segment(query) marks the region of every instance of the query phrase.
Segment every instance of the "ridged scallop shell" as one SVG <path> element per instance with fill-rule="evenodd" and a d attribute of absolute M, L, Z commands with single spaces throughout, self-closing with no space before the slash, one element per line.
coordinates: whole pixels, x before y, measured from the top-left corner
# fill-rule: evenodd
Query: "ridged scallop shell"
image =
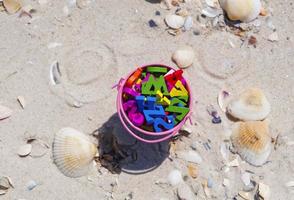
<path fill-rule="evenodd" d="M 221 7 L 225 10 L 230 20 L 239 20 L 245 22 L 249 22 L 257 18 L 261 10 L 261 4 L 260 0 L 220 0 Z"/>
<path fill-rule="evenodd" d="M 72 128 L 64 128 L 56 133 L 53 145 L 53 159 L 59 170 L 65 175 L 69 177 L 79 177 L 87 174 L 93 162 L 92 162 L 94 158 L 97 153 L 97 147 L 92 143 L 90 141 L 88 137 L 82 133 Z"/>
<path fill-rule="evenodd" d="M 250 121 L 246 122 L 237 122 L 234 126 L 232 131 L 231 140 L 235 150 L 239 154 L 242 159 L 255 166 L 260 166 L 266 162 L 271 152 L 271 137 L 269 131 L 268 125 L 266 121 Z"/>
<path fill-rule="evenodd" d="M 255 88 L 250 88 L 243 92 L 242 92 L 238 98 L 230 102 L 227 108 L 228 113 L 232 115 L 234 117 L 243 120 L 247 121 L 254 120 L 261 120 L 265 119 L 270 112 L 271 108 L 271 107 L 267 99 L 261 89 Z"/>
<path fill-rule="evenodd" d="M 179 68 L 186 68 L 192 65 L 195 57 L 195 54 L 193 48 L 189 46 L 184 46 L 182 47 L 181 47 L 174 52 L 172 56 L 172 60 L 176 63 Z"/>
<path fill-rule="evenodd" d="M 185 18 L 181 16 L 177 15 L 168 15 L 165 17 L 165 21 L 168 26 L 173 29 L 178 29 L 184 26 L 185 20 Z"/>

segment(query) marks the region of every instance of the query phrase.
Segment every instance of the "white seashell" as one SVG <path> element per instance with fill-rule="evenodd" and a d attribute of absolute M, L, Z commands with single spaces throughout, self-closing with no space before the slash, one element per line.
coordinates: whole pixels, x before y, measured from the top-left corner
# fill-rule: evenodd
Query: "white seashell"
<path fill-rule="evenodd" d="M 183 182 L 183 180 L 181 172 L 178 170 L 174 170 L 170 172 L 168 176 L 168 181 L 170 185 L 175 186 L 182 182 Z"/>
<path fill-rule="evenodd" d="M 218 5 L 218 0 L 206 0 L 206 4 L 210 7 L 215 8 L 217 8 L 219 4 Z"/>
<path fill-rule="evenodd" d="M 25 108 L 26 104 L 25 98 L 22 96 L 18 96 L 17 99 L 20 105 L 23 109 Z"/>
<path fill-rule="evenodd" d="M 210 7 L 208 7 L 203 9 L 202 8 L 201 14 L 207 17 L 212 18 L 216 17 L 216 16 L 220 15 L 220 13 L 218 9 Z"/>
<path fill-rule="evenodd" d="M 217 99 L 219 107 L 220 107 L 223 112 L 226 112 L 226 108 L 229 102 L 228 100 L 230 99 L 230 93 L 225 90 L 221 90 L 218 95 Z"/>
<path fill-rule="evenodd" d="M 184 30 L 187 31 L 191 30 L 191 29 L 193 25 L 193 18 L 191 16 L 187 16 L 184 23 Z"/>
<path fill-rule="evenodd" d="M 294 187 L 294 181 L 290 181 L 286 183 L 285 186 L 288 187 Z"/>
<path fill-rule="evenodd" d="M 247 121 L 252 120 L 261 120 L 265 119 L 270 112 L 271 108 L 269 103 L 263 92 L 260 89 L 256 88 L 250 88 L 245 91 L 242 92 L 240 96 L 236 99 L 230 102 L 227 108 L 228 113 L 232 115 L 234 117 L 243 120 Z"/>
<path fill-rule="evenodd" d="M 58 61 L 54 61 L 50 66 L 49 76 L 50 82 L 51 85 L 55 85 L 60 84 L 62 80 L 61 79 L 61 74 Z"/>
<path fill-rule="evenodd" d="M 269 186 L 263 183 L 259 183 L 258 188 L 258 194 L 261 198 L 262 197 L 263 200 L 269 200 L 270 198 L 270 190 Z"/>
<path fill-rule="evenodd" d="M 271 152 L 271 137 L 269 133 L 268 123 L 264 121 L 249 121 L 247 122 L 238 122 L 234 125 L 231 137 L 231 140 L 235 150 L 240 155 L 242 159 L 255 166 L 260 166 L 266 162 Z"/>
<path fill-rule="evenodd" d="M 241 174 L 241 179 L 245 186 L 249 186 L 251 182 L 250 174 L 247 172 L 245 172 Z"/>
<path fill-rule="evenodd" d="M 27 144 L 23 145 L 19 148 L 17 153 L 20 157 L 24 157 L 30 154 L 32 150 L 32 145 L 30 144 Z"/>
<path fill-rule="evenodd" d="M 193 63 L 194 57 L 195 59 L 195 54 L 193 48 L 189 46 L 184 46 L 182 47 L 181 47 L 174 52 L 172 56 L 172 60 L 176 63 L 179 68 L 186 68 L 192 65 Z"/>
<path fill-rule="evenodd" d="M 177 188 L 177 194 L 179 198 L 179 199 L 184 200 L 195 200 L 195 196 L 190 187 L 186 183 L 182 182 Z"/>
<path fill-rule="evenodd" d="M 87 174 L 94 158 L 97 153 L 97 149 L 95 145 L 91 143 L 88 137 L 82 133 L 72 128 L 63 128 L 55 134 L 55 138 L 53 144 L 53 159 L 59 170 L 65 175 L 69 177 L 79 177 Z"/>
<path fill-rule="evenodd" d="M 6 119 L 7 118 L 11 116 L 12 114 L 12 110 L 10 108 L 0 105 L 0 120 Z"/>
<path fill-rule="evenodd" d="M 227 162 L 227 166 L 232 167 L 238 167 L 239 166 L 239 162 L 237 158 L 233 160 L 228 163 Z"/>
<path fill-rule="evenodd" d="M 167 26 L 173 29 L 180 29 L 182 26 L 183 28 L 183 26 L 185 22 L 185 18 L 181 16 L 175 15 L 168 15 L 165 17 L 165 21 L 167 25 Z"/>
<path fill-rule="evenodd" d="M 221 6 L 226 12 L 230 20 L 239 20 L 245 22 L 249 22 L 257 18 L 261 10 L 261 4 L 260 0 L 220 0 L 220 4 Z"/>
<path fill-rule="evenodd" d="M 268 36 L 268 40 L 272 42 L 275 42 L 279 40 L 279 38 L 277 32 L 274 32 Z"/>
<path fill-rule="evenodd" d="M 226 187 L 229 187 L 230 185 L 230 180 L 226 178 L 225 177 L 222 184 Z"/>
<path fill-rule="evenodd" d="M 250 194 L 247 192 L 241 191 L 237 194 L 243 199 L 246 200 L 250 200 L 251 198 L 250 199 Z"/>
<path fill-rule="evenodd" d="M 195 151 L 191 150 L 187 151 L 180 151 L 176 153 L 178 158 L 185 160 L 185 161 L 194 163 L 198 164 L 202 163 L 202 159 L 200 155 Z"/>

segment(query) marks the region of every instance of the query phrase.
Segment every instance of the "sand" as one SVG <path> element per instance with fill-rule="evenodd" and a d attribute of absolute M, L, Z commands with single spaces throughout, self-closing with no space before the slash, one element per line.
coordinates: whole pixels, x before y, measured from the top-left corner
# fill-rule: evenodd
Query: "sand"
<path fill-rule="evenodd" d="M 167 144 L 155 145 L 138 144 L 134 149 L 138 152 L 140 162 L 124 167 L 136 171 L 156 166 L 155 170 L 138 175 L 124 173 L 112 174 L 106 169 L 94 170 L 87 176 L 75 179 L 69 178 L 60 173 L 52 161 L 51 148 L 55 133 L 63 127 L 72 127 L 89 135 L 106 124 L 123 136 L 122 140 L 129 144 L 135 141 L 119 127 L 115 104 L 117 92 L 111 87 L 136 67 L 148 63 L 164 63 L 175 67 L 170 55 L 181 45 L 191 45 L 195 51 L 196 57 L 193 65 L 184 72 L 191 85 L 194 99 L 192 134 L 177 141 L 177 148 L 189 150 L 192 143 L 203 159 L 202 163 L 197 165 L 198 176 L 195 180 L 188 176 L 186 182 L 196 194 L 194 199 L 232 199 L 244 187 L 240 177 L 240 169 L 253 171 L 252 179 L 267 184 L 270 188 L 272 200 L 292 200 L 293 188 L 286 187 L 285 183 L 294 180 L 294 148 L 288 144 L 294 140 L 293 132 L 294 128 L 293 108 L 294 44 L 293 32 L 294 6 L 292 2 L 279 0 L 263 3 L 267 9 L 272 11 L 272 19 L 279 37 L 277 43 L 266 40 L 273 31 L 264 24 L 265 17 L 258 17 L 262 22 L 258 32 L 253 33 L 257 40 L 256 48 L 243 44 L 239 37 L 227 31 L 201 27 L 196 18 L 200 11 L 197 1 L 192 0 L 181 5 L 188 8 L 195 22 L 193 30 L 181 34 L 175 37 L 165 32 L 166 26 L 163 21 L 165 15 L 172 12 L 162 9 L 156 1 L 128 0 L 94 1 L 86 9 L 72 8 L 69 16 L 65 16 L 62 10 L 67 3 L 63 1 L 49 1 L 43 5 L 28 0 L 36 9 L 32 19 L 26 16 L 10 15 L 0 11 L 0 102 L 14 111 L 10 118 L 0 121 L 0 175 L 11 177 L 15 185 L 1 199 L 25 199 L 29 200 L 46 199 L 66 200 L 83 199 L 112 199 L 124 199 L 131 196 L 136 200 L 178 199 L 174 188 L 165 183 L 169 172 L 176 168 L 187 174 L 187 163 L 168 154 L 165 148 Z M 225 162 L 220 153 L 220 147 L 224 139 L 224 131 L 233 124 L 217 105 L 216 97 L 222 88 L 226 88 L 234 95 L 251 86 L 259 87 L 264 91 L 272 107 L 269 117 L 271 131 L 273 138 L 280 134 L 277 149 L 272 152 L 267 164 L 261 167 L 254 167 L 244 162 L 235 154 L 230 154 L 230 161 L 237 157 L 240 163 L 239 169 L 231 167 L 229 172 L 225 172 L 223 168 Z M 45 156 L 38 158 L 26 157 L 21 159 L 16 153 L 20 145 L 25 144 L 25 135 L 34 135 L 49 144 L 50 148 Z M 54 61 L 58 61 L 64 78 L 62 86 L 50 86 L 49 73 L 50 66 Z M 205 108 L 211 104 L 218 110 L 223 120 L 222 124 L 213 124 Z M 211 197 L 206 197 L 201 184 L 208 179 L 212 179 Z M 31 180 L 37 181 L 38 186 L 31 191 L 27 191 L 27 183 Z M 24 97 L 27 105 L 23 110 L 17 101 L 19 95 Z M 151 18 L 159 24 L 157 28 L 150 28 L 148 22 Z M 224 178 L 230 179 L 230 186 L 225 188 L 222 184 Z M 195 29 L 200 30 L 200 35 L 192 34 Z M 203 148 L 207 141 L 212 149 Z M 162 15 L 155 16 L 157 9 Z M 235 49 L 230 45 L 229 41 L 233 42 Z"/>

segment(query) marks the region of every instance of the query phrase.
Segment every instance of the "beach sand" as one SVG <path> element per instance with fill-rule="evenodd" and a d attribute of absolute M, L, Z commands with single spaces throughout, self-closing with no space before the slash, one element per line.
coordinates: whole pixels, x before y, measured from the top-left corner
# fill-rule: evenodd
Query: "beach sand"
<path fill-rule="evenodd" d="M 0 175 L 12 177 L 14 185 L 1 199 L 14 200 L 18 199 L 37 200 L 112 199 L 122 200 L 130 196 L 136 200 L 178 199 L 176 189 L 165 183 L 169 172 L 174 169 L 180 169 L 183 175 L 187 175 L 187 162 L 169 155 L 172 159 L 157 145 L 138 144 L 136 148 L 143 162 L 129 168 L 136 171 L 145 170 L 145 162 L 156 168 L 150 172 L 137 175 L 127 173 L 113 174 L 104 168 L 91 171 L 88 176 L 75 179 L 64 176 L 53 163 L 51 149 L 55 133 L 63 127 L 72 127 L 89 135 L 107 123 L 114 127 L 119 125 L 115 107 L 117 91 L 111 87 L 141 64 L 162 63 L 176 67 L 171 60 L 171 54 L 181 45 L 191 45 L 195 51 L 196 57 L 192 66 L 184 70 L 185 77 L 189 80 L 194 98 L 192 134 L 177 141 L 177 149 L 190 150 L 193 143 L 204 161 L 197 166 L 198 176 L 195 180 L 188 176 L 186 182 L 196 194 L 194 199 L 232 199 L 244 187 L 240 177 L 240 170 L 249 170 L 253 172 L 252 177 L 257 183 L 262 182 L 270 187 L 271 200 L 292 200 L 293 188 L 284 186 L 288 182 L 294 180 L 294 145 L 289 145 L 294 139 L 294 120 L 293 115 L 294 95 L 294 34 L 294 6 L 292 2 L 279 0 L 264 3 L 266 9 L 272 11 L 272 19 L 279 37 L 279 41 L 271 42 L 266 39 L 273 31 L 264 24 L 265 17 L 258 16 L 263 23 L 253 35 L 257 38 L 256 48 L 241 41 L 239 37 L 228 31 L 202 27 L 195 19 L 200 13 L 197 1 L 192 0 L 181 5 L 188 8 L 194 22 L 193 30 L 184 32 L 177 36 L 168 35 L 163 19 L 166 14 L 174 12 L 175 8 L 169 11 L 161 8 L 159 4 L 141 0 L 123 0 L 95 1 L 85 8 L 71 8 L 69 17 L 64 15 L 63 11 L 66 1 L 49 1 L 42 6 L 35 1 L 28 1 L 36 10 L 32 18 L 0 12 L 0 104 L 13 109 L 12 116 L 0 122 Z M 252 86 L 262 88 L 270 103 L 272 110 L 268 118 L 272 137 L 279 135 L 278 145 L 269 158 L 269 162 L 261 167 L 254 167 L 243 161 L 235 154 L 230 154 L 230 159 L 239 158 L 240 167 L 231 167 L 229 172 L 224 171 L 225 162 L 220 153 L 220 146 L 225 138 L 223 133 L 235 123 L 229 120 L 217 105 L 217 95 L 224 87 L 233 95 L 237 95 L 243 90 Z M 50 147 L 46 155 L 39 158 L 27 157 L 22 158 L 17 155 L 18 148 L 25 143 L 25 137 L 32 135 L 48 143 Z M 66 80 L 60 85 L 54 86 L 50 85 L 49 73 L 51 64 L 57 60 L 62 72 Z M 222 124 L 213 124 L 205 108 L 211 104 L 217 109 L 222 119 Z M 208 179 L 212 180 L 211 197 L 206 197 L 201 184 Z M 26 99 L 26 106 L 23 110 L 17 100 L 18 95 Z M 36 181 L 37 185 L 31 192 L 27 188 L 27 183 L 31 180 Z M 123 133 L 130 143 L 135 141 L 121 129 L 117 128 L 116 132 Z M 159 26 L 151 29 L 147 22 L 152 18 Z M 230 187 L 224 187 L 222 183 L 224 178 L 230 179 Z M 206 150 L 203 144 L 208 142 L 211 148 Z M 200 30 L 200 35 L 192 34 L 195 29 Z M 155 15 L 156 10 L 161 12 L 160 16 Z M 235 48 L 230 45 L 229 40 L 234 44 Z"/>

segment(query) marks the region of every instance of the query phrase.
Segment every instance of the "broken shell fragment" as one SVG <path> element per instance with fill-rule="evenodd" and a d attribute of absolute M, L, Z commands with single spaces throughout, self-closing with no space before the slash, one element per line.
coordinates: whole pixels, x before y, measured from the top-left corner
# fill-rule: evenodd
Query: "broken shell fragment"
<path fill-rule="evenodd" d="M 55 138 L 53 144 L 53 158 L 54 162 L 60 171 L 65 175 L 69 177 L 79 177 L 87 174 L 94 158 L 97 153 L 97 149 L 95 145 L 91 142 L 87 136 L 80 132 L 72 128 L 63 128 L 55 134 Z"/>
<path fill-rule="evenodd" d="M 191 16 L 187 16 L 184 23 L 184 30 L 187 31 L 191 30 L 191 29 L 193 25 L 193 18 Z"/>
<path fill-rule="evenodd" d="M 271 108 L 270 104 L 261 89 L 255 88 L 250 88 L 242 92 L 238 98 L 230 102 L 228 106 L 227 105 L 227 110 L 229 114 L 236 118 L 247 121 L 254 120 L 261 120 L 265 119 L 270 112 Z"/>
<path fill-rule="evenodd" d="M 0 120 L 5 119 L 11 116 L 12 114 L 12 110 L 10 108 L 0 105 Z"/>
<path fill-rule="evenodd" d="M 197 166 L 195 164 L 191 164 L 191 162 L 188 166 L 188 172 L 191 177 L 195 179 L 195 177 L 196 179 L 198 175 L 197 170 Z"/>
<path fill-rule="evenodd" d="M 20 105 L 23 109 L 25 108 L 26 104 L 25 98 L 22 96 L 18 96 L 17 99 Z"/>
<path fill-rule="evenodd" d="M 192 191 L 190 187 L 190 186 L 183 182 L 183 183 L 180 184 L 177 189 L 177 194 L 179 198 L 179 199 L 184 200 L 194 200 L 195 198 L 195 196 Z"/>
<path fill-rule="evenodd" d="M 263 183 L 259 183 L 258 188 L 258 193 L 259 197 L 260 197 L 264 200 L 269 200 L 270 198 L 270 190 L 269 186 Z"/>
<path fill-rule="evenodd" d="M 19 148 L 17 153 L 20 157 L 24 157 L 29 155 L 31 153 L 32 149 L 32 145 L 30 144 L 26 144 L 24 145 L 23 145 Z"/>
<path fill-rule="evenodd" d="M 266 162 L 271 152 L 271 137 L 269 133 L 268 123 L 264 121 L 249 121 L 247 122 L 238 122 L 234 125 L 231 137 L 231 140 L 235 150 L 240 155 L 242 159 L 255 166 L 260 166 Z"/>
<path fill-rule="evenodd" d="M 183 26 L 185 22 L 185 18 L 181 17 L 183 16 L 173 15 L 168 15 L 165 17 L 165 21 L 167 25 L 167 26 L 173 29 L 180 29 L 182 26 L 183 28 Z"/>
<path fill-rule="evenodd" d="M 261 4 L 260 0 L 220 0 L 220 4 L 221 6 L 226 12 L 230 20 L 239 20 L 245 22 L 249 22 L 257 18 L 261 10 Z"/>
<path fill-rule="evenodd" d="M 200 155 L 195 151 L 191 150 L 187 151 L 180 151 L 176 153 L 178 158 L 182 159 L 188 162 L 192 162 L 193 163 L 198 164 L 202 163 L 202 159 Z"/>
<path fill-rule="evenodd" d="M 226 112 L 226 109 L 230 95 L 230 93 L 225 90 L 221 90 L 218 95 L 217 99 L 219 107 L 220 107 L 223 112 Z"/>
<path fill-rule="evenodd" d="M 9 14 L 13 14 L 20 10 L 21 9 L 21 5 L 19 1 L 17 0 L 3 0 L 3 4 L 6 10 Z"/>
<path fill-rule="evenodd" d="M 174 52 L 172 56 L 172 60 L 176 63 L 179 68 L 186 68 L 192 65 L 193 63 L 194 57 L 195 59 L 195 54 L 193 48 L 189 46 L 184 46 L 182 47 L 181 47 Z"/>
<path fill-rule="evenodd" d="M 9 180 L 5 177 L 0 177 L 0 190 L 5 190 L 9 189 L 11 185 L 10 186 Z"/>
<path fill-rule="evenodd" d="M 175 186 L 182 182 L 183 182 L 183 180 L 181 172 L 178 170 L 172 170 L 169 174 L 167 180 L 168 178 L 168 183 L 169 181 L 170 185 Z"/>

